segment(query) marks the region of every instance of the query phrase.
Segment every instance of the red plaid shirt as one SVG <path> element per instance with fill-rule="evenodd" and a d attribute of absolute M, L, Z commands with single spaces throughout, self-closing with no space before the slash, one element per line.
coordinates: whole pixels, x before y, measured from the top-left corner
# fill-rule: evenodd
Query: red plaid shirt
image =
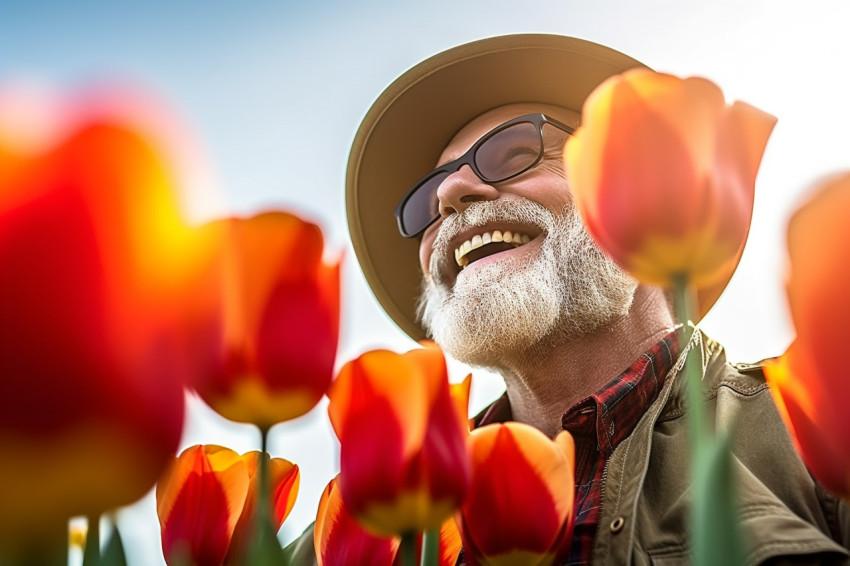
<path fill-rule="evenodd" d="M 593 545 L 598 527 L 601 506 L 604 472 L 609 458 L 619 443 L 629 436 L 642 416 L 655 400 L 662 389 L 665 377 L 675 362 L 678 352 L 675 330 L 646 352 L 627 369 L 597 392 L 572 406 L 562 417 L 562 426 L 574 436 L 576 451 L 576 487 L 575 506 L 576 520 L 571 548 L 564 565 L 590 564 Z M 476 427 L 491 423 L 511 420 L 511 411 L 507 396 L 505 394 L 473 420 Z"/>

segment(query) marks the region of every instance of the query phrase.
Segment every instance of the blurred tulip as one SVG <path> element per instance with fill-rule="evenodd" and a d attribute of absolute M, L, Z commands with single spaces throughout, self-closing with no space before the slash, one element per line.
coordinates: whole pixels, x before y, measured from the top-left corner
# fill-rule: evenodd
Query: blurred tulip
<path fill-rule="evenodd" d="M 740 101 L 726 107 L 722 91 L 714 84 L 702 78 L 681 78 L 637 68 L 606 80 L 588 98 L 583 107 L 582 125 L 565 145 L 565 158 L 570 184 L 578 206 L 589 229 L 601 246 L 625 269 L 644 282 L 671 287 L 672 279 L 683 276 L 689 285 L 698 289 L 726 283 L 737 265 L 749 228 L 753 208 L 755 179 L 766 143 L 776 118 Z"/>
<path fill-rule="evenodd" d="M 200 446 L 196 445 L 186 449 L 172 464 L 158 483 L 156 491 L 157 508 L 161 529 L 163 553 L 168 565 L 188 563 L 204 566 L 220 566 L 225 558 L 234 530 L 242 512 L 250 484 L 247 462 L 236 453 L 226 448 L 212 445 Z"/>
<path fill-rule="evenodd" d="M 469 483 L 469 460 L 466 442 L 467 425 L 451 397 L 445 360 L 439 348 L 433 343 L 424 343 L 425 347 L 402 354 L 379 350 L 369 352 L 345 365 L 330 391 L 329 417 L 341 444 L 341 490 L 348 509 L 363 524 L 378 534 L 409 534 L 438 528 L 459 506 Z"/>
<path fill-rule="evenodd" d="M 303 415 L 316 405 L 325 393 L 332 379 L 339 332 L 339 262 L 328 264 L 322 262 L 323 240 L 319 227 L 284 212 L 271 212 L 244 219 L 232 218 L 211 223 L 205 228 L 223 241 L 221 251 L 222 283 L 222 335 L 219 355 L 210 372 L 196 384 L 196 390 L 211 407 L 230 420 L 255 424 L 265 430 L 277 423 Z"/>
<path fill-rule="evenodd" d="M 459 529 L 453 517 L 444 521 L 439 534 L 439 560 L 438 564 L 441 566 L 456 566 L 458 558 L 462 549 L 462 541 Z"/>
<path fill-rule="evenodd" d="M 392 566 L 400 541 L 399 537 L 382 537 L 374 534 L 362 527 L 346 509 L 339 486 L 339 475 L 331 480 L 322 495 L 319 505 L 314 531 L 314 545 L 318 566 Z"/>
<path fill-rule="evenodd" d="M 764 367 L 773 394 L 805 462 L 812 472 L 827 488 L 845 499 L 850 500 L 850 420 L 847 415 L 850 387 L 846 369 L 846 348 L 842 333 L 850 317 L 850 236 L 847 219 L 850 208 L 850 173 L 832 178 L 823 184 L 812 198 L 796 212 L 790 221 L 788 231 L 789 271 L 787 282 L 788 301 L 797 336 L 789 350 L 776 362 Z"/>
<path fill-rule="evenodd" d="M 155 106 L 125 93 L 96 93 L 59 103 L 29 99 L 23 110 L 0 90 L 0 270 L 0 387 L 0 452 L 3 462 L 0 468 L 0 541 L 49 518 L 62 521 L 73 515 L 98 516 L 103 511 L 135 501 L 151 488 L 177 447 L 183 422 L 187 312 L 182 307 L 188 295 L 205 292 L 198 279 L 212 245 L 183 222 L 174 192 L 177 162 L 165 147 L 175 141 L 162 133 L 174 127 L 161 127 Z"/>
<path fill-rule="evenodd" d="M 157 484 L 156 497 L 162 537 L 163 553 L 168 565 L 187 562 L 200 565 L 244 564 L 243 554 L 252 540 L 256 500 L 256 475 L 260 453 L 256 451 L 240 456 L 232 450 L 214 445 L 196 445 L 186 449 L 175 459 Z M 276 530 L 280 528 L 295 502 L 300 476 L 298 467 L 285 459 L 271 458 L 270 463 L 273 518 Z"/>
<path fill-rule="evenodd" d="M 574 521 L 573 505 L 574 495 L 574 444 L 569 432 L 563 431 L 552 441 L 535 428 L 516 422 L 483 426 L 471 432 L 470 439 L 473 462 L 471 487 L 460 513 L 459 522 L 465 550 L 465 560 L 469 565 L 507 566 L 526 566 L 551 565 L 569 549 Z"/>
<path fill-rule="evenodd" d="M 280 458 L 271 458 L 269 462 L 269 479 L 273 527 L 278 531 L 289 515 L 297 498 L 300 482 L 300 472 L 298 466 L 287 460 Z M 253 451 L 241 457 L 246 461 L 249 475 L 249 491 L 241 515 L 235 529 L 225 563 L 240 566 L 245 563 L 244 557 L 254 538 L 255 534 L 253 529 L 256 519 L 257 491 L 257 480 L 256 476 L 258 472 L 260 451 Z"/>

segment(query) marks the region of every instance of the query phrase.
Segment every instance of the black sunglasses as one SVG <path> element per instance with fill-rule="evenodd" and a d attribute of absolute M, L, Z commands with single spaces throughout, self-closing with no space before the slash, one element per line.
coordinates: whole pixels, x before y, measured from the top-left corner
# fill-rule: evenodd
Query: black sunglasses
<path fill-rule="evenodd" d="M 395 213 L 401 235 L 407 238 L 417 237 L 440 217 L 437 190 L 445 179 L 465 165 L 469 165 L 476 175 L 487 184 L 504 181 L 520 175 L 538 164 L 544 154 L 543 125 L 549 124 L 569 134 L 575 132 L 573 128 L 543 114 L 538 113 L 517 117 L 498 126 L 481 137 L 462 156 L 435 169 L 416 182 L 407 192 L 397 205 Z"/>

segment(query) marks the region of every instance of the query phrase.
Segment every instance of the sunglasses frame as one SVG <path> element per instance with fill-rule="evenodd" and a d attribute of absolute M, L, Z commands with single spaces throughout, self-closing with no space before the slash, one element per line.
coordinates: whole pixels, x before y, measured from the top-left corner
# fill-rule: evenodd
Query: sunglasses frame
<path fill-rule="evenodd" d="M 545 149 L 542 129 L 545 124 L 549 124 L 571 135 L 575 132 L 574 128 L 563 123 L 542 113 L 533 113 L 517 117 L 497 126 L 483 135 L 462 155 L 456 159 L 436 168 L 415 182 L 398 203 L 394 212 L 401 235 L 406 238 L 413 238 L 419 236 L 441 216 L 438 214 L 417 232 L 406 232 L 402 218 L 402 212 L 411 197 L 419 191 L 427 181 L 437 175 L 444 173 L 453 174 L 465 165 L 469 165 L 478 178 L 487 183 L 494 183 L 506 181 L 527 172 L 538 164 L 545 153 Z M 491 179 L 486 177 L 479 169 L 475 161 L 475 157 L 480 147 L 493 137 L 508 128 L 522 122 L 531 123 L 536 126 L 540 142 L 540 149 L 537 156 L 531 163 L 520 170 L 505 177 Z"/>

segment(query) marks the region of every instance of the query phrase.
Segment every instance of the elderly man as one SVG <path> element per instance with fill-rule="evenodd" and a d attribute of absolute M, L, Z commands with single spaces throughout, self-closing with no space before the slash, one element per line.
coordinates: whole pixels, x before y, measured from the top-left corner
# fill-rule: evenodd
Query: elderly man
<path fill-rule="evenodd" d="M 475 418 L 476 426 L 511 419 L 531 424 L 550 436 L 565 428 L 576 438 L 576 528 L 567 564 L 681 563 L 688 560 L 688 446 L 681 365 L 685 350 L 697 348 L 703 362 L 707 409 L 720 427 L 735 421 L 734 464 L 741 494 L 740 513 L 747 536 L 747 563 L 847 563 L 850 525 L 846 508 L 819 487 L 803 466 L 777 413 L 758 365 L 727 365 L 722 348 L 697 330 L 687 344 L 679 343 L 665 292 L 638 283 L 616 266 L 590 239 L 574 206 L 560 151 L 578 124 L 583 99 L 605 78 L 641 64 L 621 53 L 575 38 L 543 35 L 515 35 L 474 42 L 434 56 L 405 73 L 381 95 L 363 121 L 354 142 L 347 176 L 347 207 L 353 245 L 368 282 L 387 313 L 415 340 L 430 335 L 451 355 L 470 364 L 495 369 L 504 377 L 507 393 Z M 700 315 L 710 308 L 726 283 L 699 296 Z"/>

